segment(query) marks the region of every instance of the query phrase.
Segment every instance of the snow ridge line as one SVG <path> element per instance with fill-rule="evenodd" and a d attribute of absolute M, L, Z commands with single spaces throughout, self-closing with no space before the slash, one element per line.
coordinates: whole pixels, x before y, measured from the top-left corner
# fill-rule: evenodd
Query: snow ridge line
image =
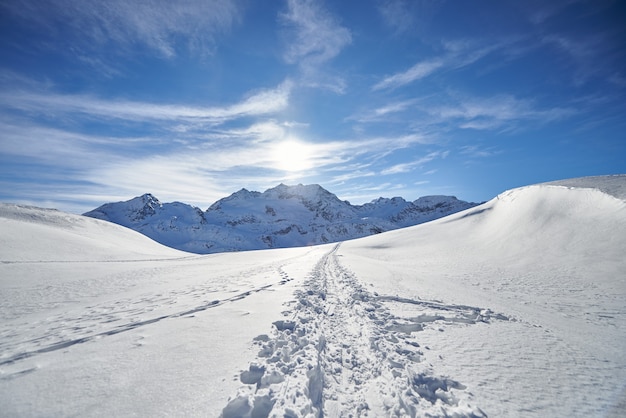
<path fill-rule="evenodd" d="M 277 285 L 283 285 L 292 279 L 283 276 L 280 281 L 261 286 L 238 294 L 225 299 L 211 301 L 186 310 L 139 321 L 132 322 L 120 325 L 108 330 L 72 339 L 58 341 L 37 349 L 18 353 L 0 360 L 0 366 L 9 365 L 36 355 L 67 348 L 74 345 L 80 344 L 98 339 L 102 337 L 114 335 L 164 320 L 164 319 L 185 317 L 212 308 L 220 306 L 226 303 L 239 301 L 254 293 L 266 290 Z M 102 323 L 108 323 L 113 321 L 107 319 Z M 29 341 L 35 341 L 41 338 L 37 338 Z"/>
<path fill-rule="evenodd" d="M 239 374 L 242 386 L 222 411 L 222 418 L 247 417 L 357 417 L 380 416 L 407 417 L 430 416 L 486 417 L 480 408 L 471 405 L 472 396 L 464 385 L 445 376 L 437 376 L 432 367 L 424 361 L 424 353 L 411 335 L 432 323 L 456 326 L 507 318 L 479 308 L 434 302 L 409 300 L 398 297 L 372 295 L 360 284 L 355 275 L 340 265 L 337 254 L 339 243 L 317 263 L 285 315 L 288 319 L 275 321 L 273 335 L 259 335 L 254 341 L 260 348 L 257 359 Z M 413 318 L 395 317 L 384 303 L 395 303 L 410 303 L 428 312 Z"/>

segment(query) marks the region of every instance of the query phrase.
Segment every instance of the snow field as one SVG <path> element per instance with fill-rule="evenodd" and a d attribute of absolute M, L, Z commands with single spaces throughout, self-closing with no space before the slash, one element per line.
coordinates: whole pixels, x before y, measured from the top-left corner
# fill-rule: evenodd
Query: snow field
<path fill-rule="evenodd" d="M 112 416 L 345 417 L 507 416 L 620 417 L 626 405 L 626 243 L 625 176 L 618 176 L 563 184 L 546 184 L 511 190 L 478 207 L 430 223 L 335 245 L 197 256 L 165 248 L 133 232 L 99 221 L 51 211 L 2 204 L 0 211 L 0 416 Z"/>
<path fill-rule="evenodd" d="M 311 249 L 288 249 L 269 257 L 263 252 L 209 256 L 197 256 L 165 248 L 134 232 L 116 226 L 97 240 L 81 242 L 81 236 L 92 234 L 107 223 L 64 213 L 74 224 L 70 232 L 65 224 L 44 225 L 35 249 L 22 258 L 19 245 L 2 247 L 0 269 L 0 416 L 217 416 L 239 383 L 230 376 L 253 355 L 250 344 L 260 329 L 270 328 L 272 320 L 280 316 L 283 302 L 293 297 L 294 285 L 282 267 L 298 275 L 316 262 Z M 20 227 L 4 218 L 2 236 L 10 242 L 19 244 L 30 239 L 14 232 Z M 82 252 L 67 251 L 68 245 L 78 242 L 84 247 Z M 67 240 L 67 245 L 54 245 Z"/>

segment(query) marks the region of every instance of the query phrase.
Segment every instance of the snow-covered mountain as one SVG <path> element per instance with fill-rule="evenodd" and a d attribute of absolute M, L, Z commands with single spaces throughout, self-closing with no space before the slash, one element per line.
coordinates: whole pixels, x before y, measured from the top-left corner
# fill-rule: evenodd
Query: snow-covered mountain
<path fill-rule="evenodd" d="M 378 199 L 363 205 L 351 205 L 318 185 L 303 185 L 289 186 L 281 184 L 262 193 L 243 189 L 214 203 L 206 211 L 180 202 L 162 203 L 151 194 L 145 194 L 125 202 L 107 203 L 83 215 L 115 223 L 140 232 L 160 243 L 178 249 L 201 254 L 230 251 L 294 247 L 342 241 L 366 236 L 403 227 L 415 225 L 455 213 L 472 207 L 477 204 L 461 201 L 451 196 L 426 196 L 411 202 L 399 197 Z"/>

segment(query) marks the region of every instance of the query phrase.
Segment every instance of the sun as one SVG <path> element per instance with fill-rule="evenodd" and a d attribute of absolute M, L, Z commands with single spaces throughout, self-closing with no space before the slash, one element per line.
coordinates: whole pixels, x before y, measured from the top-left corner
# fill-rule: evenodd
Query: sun
<path fill-rule="evenodd" d="M 311 147 L 299 141 L 290 139 L 278 143 L 274 146 L 272 159 L 275 165 L 275 168 L 283 171 L 294 172 L 302 171 L 311 168 L 312 164 Z"/>

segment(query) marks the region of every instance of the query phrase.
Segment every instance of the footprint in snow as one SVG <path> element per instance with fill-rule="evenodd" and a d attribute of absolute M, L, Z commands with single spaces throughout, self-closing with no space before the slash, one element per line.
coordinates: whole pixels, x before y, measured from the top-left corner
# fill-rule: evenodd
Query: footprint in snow
<path fill-rule="evenodd" d="M 433 301 L 413 300 L 369 293 L 353 274 L 341 266 L 336 255 L 338 246 L 321 258 L 309 275 L 302 290 L 296 291 L 296 300 L 291 310 L 285 313 L 290 318 L 274 321 L 272 333 L 259 335 L 253 341 L 259 348 L 256 360 L 238 376 L 242 386 L 222 411 L 222 418 L 279 416 L 283 417 L 362 416 L 412 416 L 421 415 L 469 417 L 485 417 L 484 411 L 470 404 L 472 397 L 463 384 L 445 376 L 439 376 L 423 359 L 424 354 L 415 338 L 416 333 L 430 327 L 464 326 L 494 320 L 508 320 L 505 316 L 488 310 Z M 412 313 L 407 317 L 393 312 Z"/>

